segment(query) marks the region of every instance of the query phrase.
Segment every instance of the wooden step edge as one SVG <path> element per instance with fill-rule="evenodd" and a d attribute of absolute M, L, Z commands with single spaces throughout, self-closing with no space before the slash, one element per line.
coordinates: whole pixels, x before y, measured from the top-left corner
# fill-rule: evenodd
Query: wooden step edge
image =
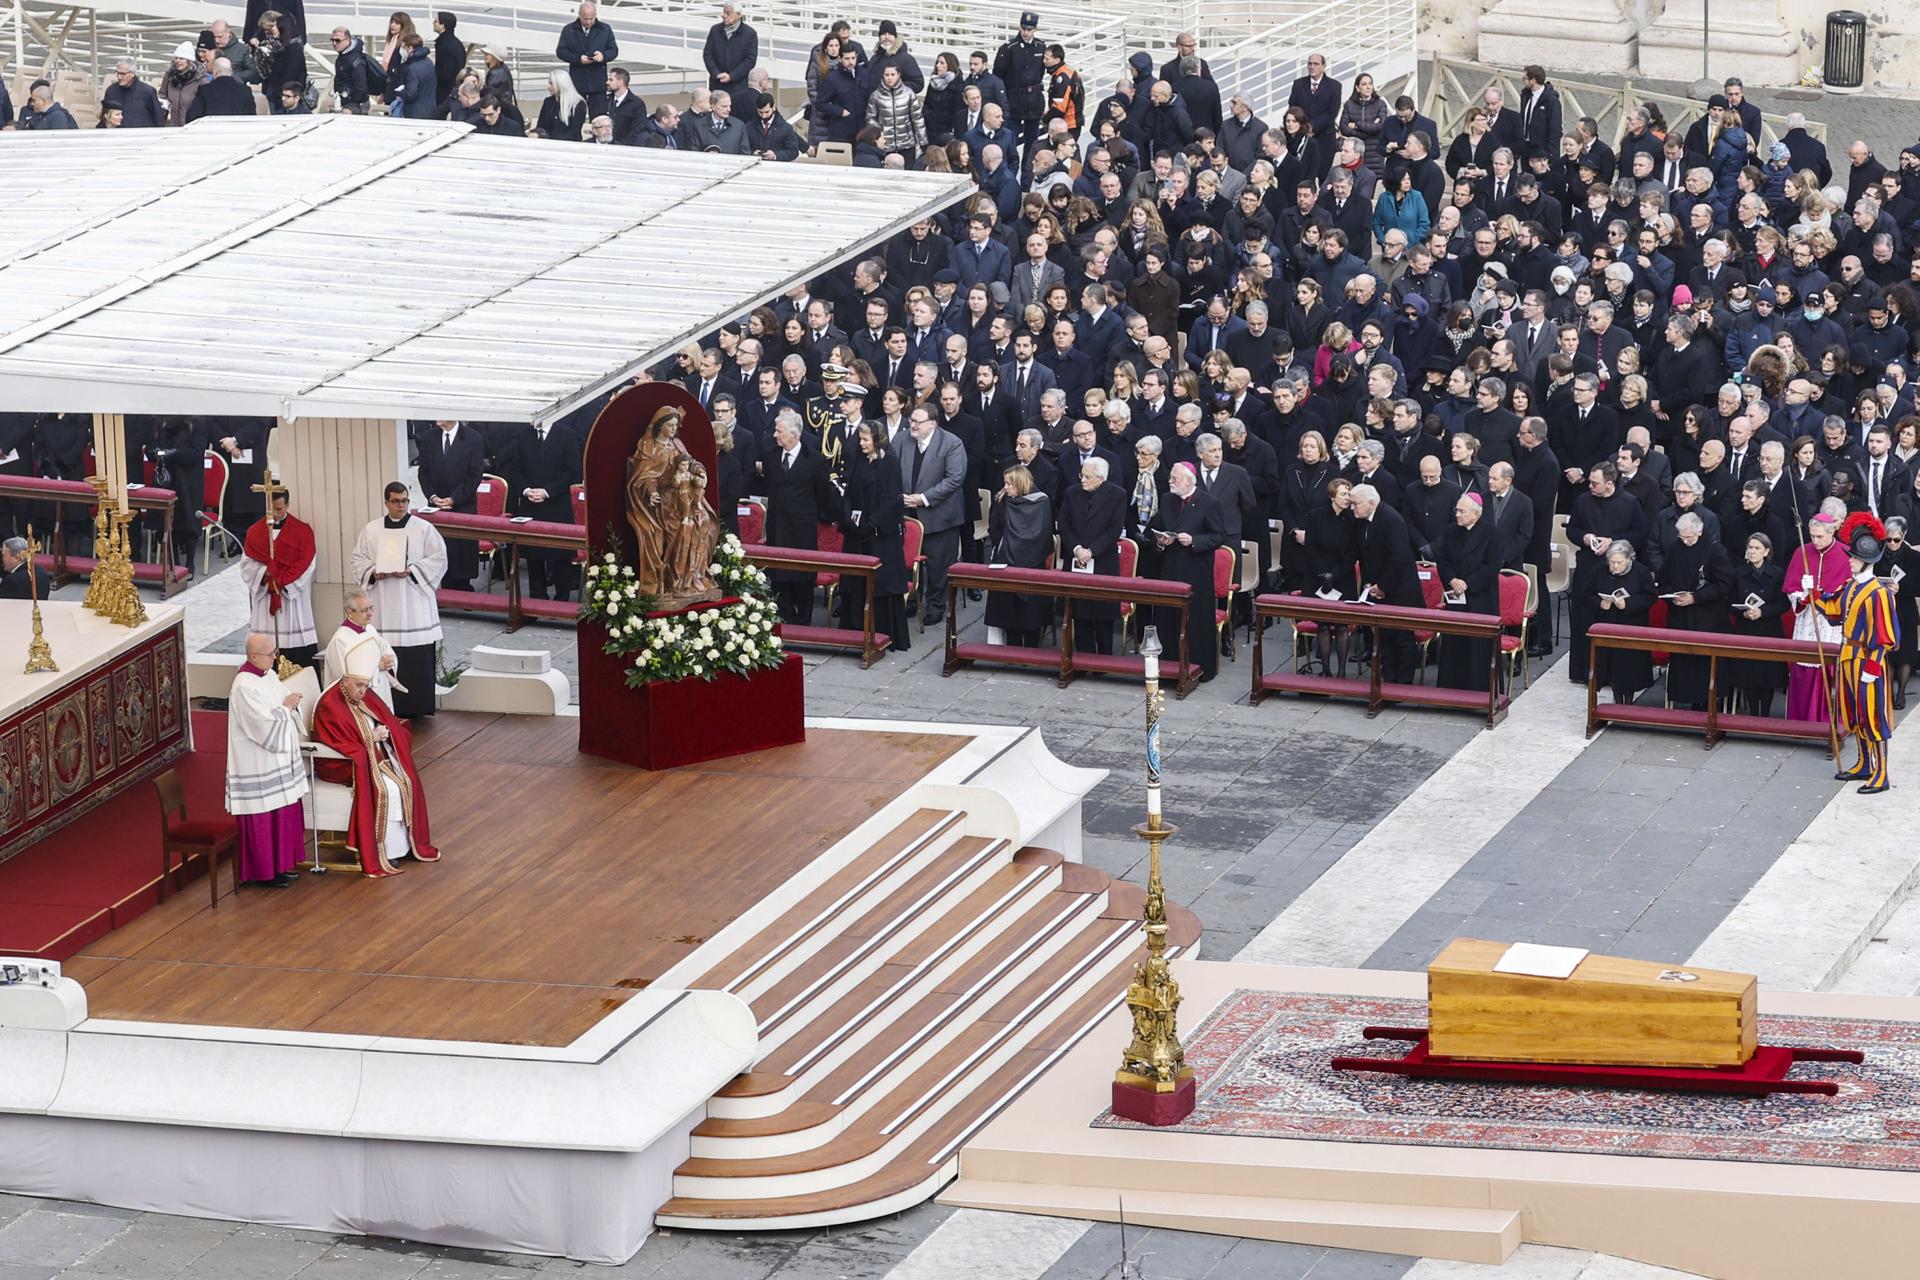
<path fill-rule="evenodd" d="M 757 1200 L 672 1197 L 657 1210 L 656 1225 L 671 1229 L 743 1231 L 748 1230 L 791 1230 L 866 1221 L 902 1212 L 935 1196 L 957 1174 L 957 1160 L 938 1166 L 891 1166 L 860 1182 L 820 1192 Z"/>
<path fill-rule="evenodd" d="M 1063 883 L 1066 887 L 1085 892 L 1101 892 L 1107 890 L 1112 881 L 1106 873 L 1098 868 L 1082 863 L 1068 863 L 1063 870 Z"/>
<path fill-rule="evenodd" d="M 869 875 L 913 845 L 939 834 L 943 828 L 964 820 L 963 812 L 925 807 L 915 811 L 767 925 L 689 985 L 704 989 L 728 989 L 730 985 L 766 962 L 775 960 L 824 924 L 821 916 Z"/>
<path fill-rule="evenodd" d="M 1024 866 L 1039 865 L 1059 865 L 1068 863 L 1065 856 L 1055 851 L 1031 846 L 1026 846 L 1015 853 L 1012 860 L 1015 864 Z"/>
<path fill-rule="evenodd" d="M 956 1019 L 968 1016 L 985 1023 L 984 1013 L 998 1007 L 1010 995 L 1046 973 L 1057 977 L 1076 967 L 1101 945 L 1102 934 L 1089 919 L 1075 925 L 1082 912 L 1072 909 L 1063 913 L 1058 923 L 1037 939 L 1042 947 L 1052 947 L 1036 967 L 998 995 L 989 990 L 965 991 L 966 975 L 962 971 L 949 976 L 942 985 L 944 989 L 929 993 L 929 999 L 945 998 L 953 1002 L 941 1015 L 915 1031 L 912 1038 L 943 1031 Z M 835 1100 L 867 1070 L 866 1065 L 856 1060 L 839 1064 L 809 1088 L 807 1096 L 821 1100 Z M 878 1056 L 890 1055 L 900 1045 L 891 1045 L 879 1051 Z M 999 989 L 1007 980 L 1005 974 L 992 985 Z M 1070 936 L 1062 937 L 1063 931 L 1070 931 Z M 960 995 L 972 996 L 962 1001 Z"/>
<path fill-rule="evenodd" d="M 756 1072 L 746 1072 L 739 1075 L 715 1093 L 717 1097 L 740 1098 L 757 1097 L 777 1093 L 792 1083 L 791 1078 L 776 1073 Z"/>
<path fill-rule="evenodd" d="M 953 1092 L 965 1092 L 958 1102 L 942 1107 L 935 1129 L 990 1107 L 996 1109 L 1007 1100 L 1006 1082 L 996 1082 L 997 1077 L 1008 1073 L 1038 1037 L 1049 1036 L 1069 1016 L 1091 1023 L 1100 1017 L 1124 987 L 1124 963 L 1111 961 L 1100 968 L 1090 987 L 1070 999 L 1058 995 L 1026 1023 L 1009 1031 L 1004 1025 L 974 1023 L 906 1075 L 886 1084 L 846 1130 L 818 1146 L 782 1155 L 726 1157 L 690 1157 L 675 1169 L 675 1176 L 717 1179 L 800 1176 L 837 1168 L 874 1155 L 898 1139 L 899 1133 L 882 1131 L 902 1106 L 915 1103 L 954 1068 L 992 1043 L 990 1058 L 1013 1048 L 1008 1060 L 982 1073 L 960 1079 L 931 1106 L 940 1107 Z M 1056 981 L 1080 968 L 1084 953 L 1047 976 Z M 1021 981 L 1020 987 L 1046 972 L 1045 966 Z M 921 1107 L 906 1123 L 910 1127 L 926 1109 Z"/>
<path fill-rule="evenodd" d="M 904 998 L 916 1000 L 944 991 L 953 980 L 953 973 L 936 980 L 934 986 L 909 993 L 928 981 L 926 974 L 908 977 L 931 956 L 915 956 L 922 948 L 934 951 L 957 945 L 964 953 L 955 972 L 961 972 L 978 956 L 1028 924 L 1030 918 L 1052 906 L 1054 915 L 1060 910 L 1054 899 L 1059 887 L 1043 888 L 1046 876 L 1021 867 L 1009 883 L 996 887 L 991 879 L 961 901 L 949 917 L 983 894 L 987 896 L 970 915 L 956 923 L 951 934 L 943 933 L 935 946 L 927 948 L 928 936 L 948 922 L 944 919 L 916 937 L 865 980 L 810 1015 L 807 1022 L 761 1058 L 760 1067 L 785 1073 L 812 1068 L 811 1058 L 889 1018 Z M 985 909 L 1011 893 L 1016 914 L 1010 923 L 999 923 Z M 899 970 L 885 988 L 870 985 L 889 967 Z M 803 1007 L 782 1022 L 806 1012 Z"/>
<path fill-rule="evenodd" d="M 709 1117 L 692 1129 L 692 1136 L 698 1138 L 731 1138 L 746 1139 L 779 1135 L 828 1123 L 844 1109 L 831 1104 L 799 1101 L 773 1116 L 744 1119 Z"/>
<path fill-rule="evenodd" d="M 1003 867 L 995 863 L 1006 842 L 969 838 L 959 841 L 918 870 L 893 893 L 822 943 L 806 964 L 782 973 L 771 985 L 750 995 L 740 991 L 753 1011 L 763 1034 L 845 982 L 849 974 L 876 959 L 883 965 L 894 952 L 908 947 L 937 922 L 954 901 L 963 901 Z"/>

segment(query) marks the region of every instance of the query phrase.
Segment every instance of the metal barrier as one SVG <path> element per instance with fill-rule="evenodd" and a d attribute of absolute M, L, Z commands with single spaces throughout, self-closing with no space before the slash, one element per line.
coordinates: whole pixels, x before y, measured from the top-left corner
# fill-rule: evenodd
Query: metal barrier
<path fill-rule="evenodd" d="M 1822 742 L 1832 751 L 1838 746 L 1832 722 L 1780 719 L 1719 711 L 1721 659 L 1816 664 L 1824 660 L 1829 681 L 1837 679 L 1838 645 L 1782 638 L 1754 637 L 1598 622 L 1587 630 L 1592 652 L 1589 663 L 1586 734 L 1590 737 L 1607 723 L 1704 733 L 1707 749 L 1729 735 Z M 1603 649 L 1637 650 L 1708 658 L 1707 710 L 1702 711 L 1599 700 L 1598 653 Z"/>
<path fill-rule="evenodd" d="M 1328 601 L 1311 596 L 1266 594 L 1256 597 L 1252 681 L 1249 703 L 1256 706 L 1272 691 L 1365 700 L 1370 719 L 1390 704 L 1412 704 L 1484 713 L 1489 729 L 1505 718 L 1511 699 L 1499 686 L 1503 659 L 1499 643 L 1503 625 L 1497 615 Z M 1486 692 L 1383 681 L 1380 660 L 1383 631 L 1422 631 L 1487 640 L 1491 651 Z M 1374 658 L 1367 679 L 1310 675 L 1287 670 L 1270 672 L 1265 669 L 1263 619 L 1286 619 L 1290 624 L 1308 620 L 1322 626 L 1367 627 L 1372 633 Z"/>
<path fill-rule="evenodd" d="M 1598 123 L 1600 139 L 1613 147 L 1623 132 L 1626 112 L 1649 101 L 1659 106 L 1670 130 L 1684 130 L 1707 110 L 1705 102 L 1634 86 L 1632 79 L 1616 86 L 1553 77 L 1551 82 L 1561 96 L 1563 128 L 1568 133 L 1582 116 L 1590 116 Z M 1519 72 L 1463 60 L 1435 57 L 1422 112 L 1434 120 L 1442 136 L 1434 141 L 1441 153 L 1463 129 L 1466 109 L 1481 104 L 1486 88 L 1500 86 L 1509 109 L 1519 108 L 1522 82 Z M 1762 146 L 1776 140 L 1787 128 L 1785 115 L 1762 112 Z M 1827 139 L 1826 125 L 1808 120 L 1807 134 L 1824 143 Z"/>
<path fill-rule="evenodd" d="M 1325 55 L 1328 73 L 1350 92 L 1356 74 L 1371 73 L 1380 92 L 1404 78 L 1407 87 L 1399 91 L 1418 98 L 1418 9 L 1413 0 L 1332 0 L 1328 3 L 1308 4 L 1297 1 L 1261 9 L 1268 14 L 1293 12 L 1278 23 L 1249 34 L 1207 14 L 1199 23 L 1200 52 L 1206 56 L 1224 103 L 1237 93 L 1246 95 L 1256 115 L 1277 128 L 1295 79 L 1306 73 L 1306 58 L 1311 52 Z"/>

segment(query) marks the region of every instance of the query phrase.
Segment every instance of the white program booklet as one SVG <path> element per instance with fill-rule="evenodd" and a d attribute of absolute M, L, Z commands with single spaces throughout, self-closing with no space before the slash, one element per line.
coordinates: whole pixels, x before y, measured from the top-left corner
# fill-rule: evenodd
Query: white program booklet
<path fill-rule="evenodd" d="M 375 562 L 375 572 L 382 574 L 397 574 L 406 572 L 407 566 L 406 560 L 407 540 L 404 530 L 383 531 L 377 542 Z"/>
<path fill-rule="evenodd" d="M 1510 946 L 1494 967 L 1495 972 L 1548 978 L 1563 979 L 1570 977 L 1578 966 L 1589 954 L 1588 949 L 1525 943 L 1515 943 Z"/>

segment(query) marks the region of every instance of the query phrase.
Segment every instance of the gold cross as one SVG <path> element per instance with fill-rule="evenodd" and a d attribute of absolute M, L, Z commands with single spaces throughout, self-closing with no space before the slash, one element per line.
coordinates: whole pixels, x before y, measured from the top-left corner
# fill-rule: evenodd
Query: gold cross
<path fill-rule="evenodd" d="M 26 564 L 30 587 L 37 586 L 34 574 L 34 562 L 36 555 L 42 551 L 42 545 L 34 536 L 32 523 L 29 523 L 26 530 Z M 37 598 L 37 589 L 33 593 Z"/>
<path fill-rule="evenodd" d="M 266 495 L 266 503 L 270 509 L 275 495 L 290 495 L 290 490 L 284 485 L 276 482 L 270 467 L 263 467 L 263 483 L 250 486 L 252 491 Z"/>

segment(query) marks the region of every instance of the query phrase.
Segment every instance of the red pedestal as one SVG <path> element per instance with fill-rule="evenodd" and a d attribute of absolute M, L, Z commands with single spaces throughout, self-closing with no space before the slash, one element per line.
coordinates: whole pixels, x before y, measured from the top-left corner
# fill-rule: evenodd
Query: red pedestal
<path fill-rule="evenodd" d="M 804 741 L 804 664 L 797 655 L 788 655 L 781 666 L 744 676 L 725 672 L 709 682 L 698 678 L 628 687 L 618 673 L 625 661 L 592 651 L 595 666 L 613 666 L 613 678 L 600 678 L 588 686 L 589 647 L 583 642 L 580 750 L 648 770 L 667 769 Z"/>
<path fill-rule="evenodd" d="M 805 741 L 803 663 L 790 654 L 780 668 L 758 671 L 748 677 L 723 673 L 710 682 L 696 678 L 629 688 L 625 681 L 628 659 L 604 653 L 606 634 L 601 626 L 582 617 L 578 630 L 582 751 L 650 770 L 666 769 Z M 681 440 L 712 477 L 716 472 L 714 438 L 707 418 L 694 396 L 675 384 L 651 383 L 616 395 L 596 419 L 585 445 L 583 467 L 587 513 L 585 524 L 592 562 L 612 551 L 618 563 L 635 564 L 636 550 L 625 507 L 628 458 L 653 415 L 663 406 L 675 405 L 684 413 Z"/>
<path fill-rule="evenodd" d="M 1163 1093 L 1115 1081 L 1112 1088 L 1112 1110 L 1116 1116 L 1138 1123 L 1156 1126 L 1167 1126 L 1179 1123 L 1193 1112 L 1196 1102 L 1195 1080 L 1190 1075 L 1172 1092 Z"/>

